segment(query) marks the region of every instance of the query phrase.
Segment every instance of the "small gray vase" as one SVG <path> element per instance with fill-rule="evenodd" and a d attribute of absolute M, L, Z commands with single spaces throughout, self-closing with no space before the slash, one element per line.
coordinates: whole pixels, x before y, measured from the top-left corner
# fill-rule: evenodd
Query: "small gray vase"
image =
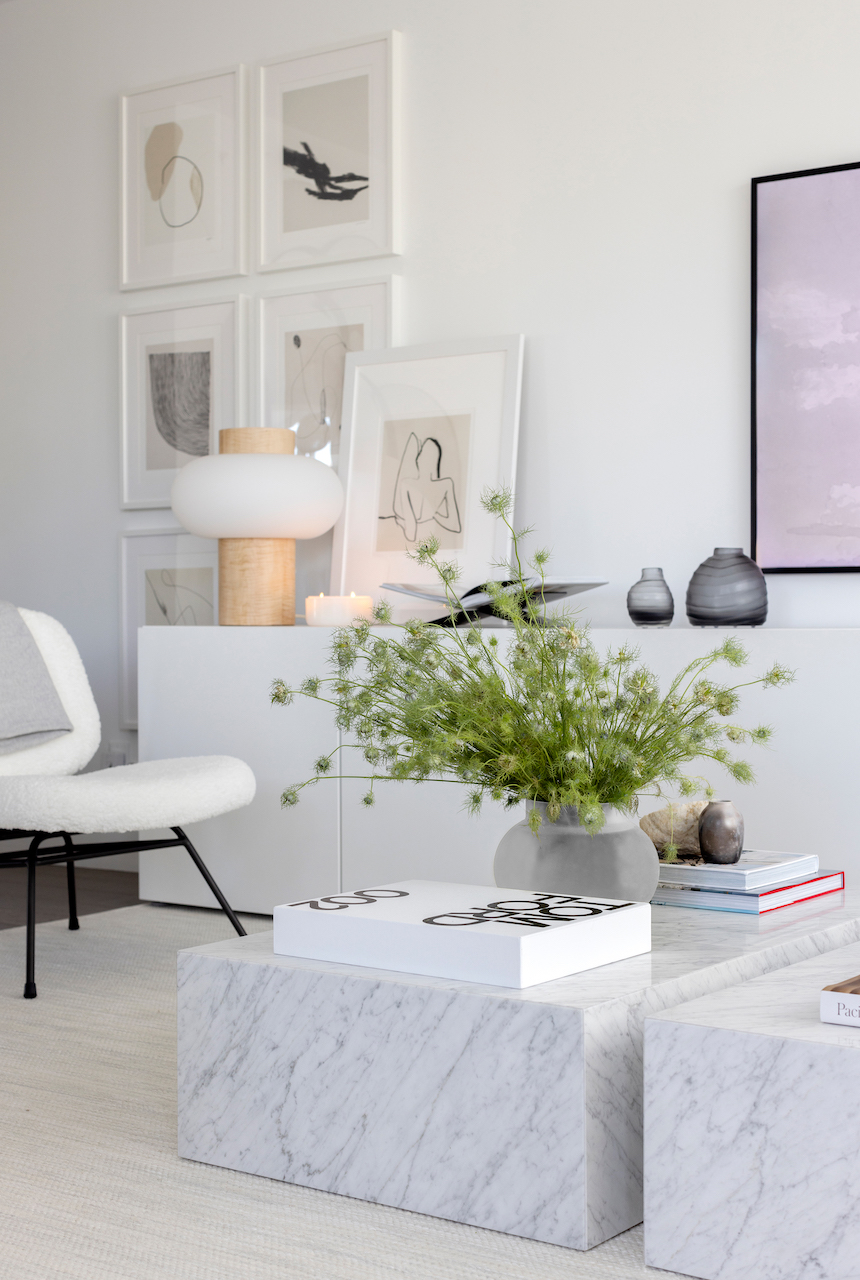
<path fill-rule="evenodd" d="M 706 862 L 721 864 L 734 864 L 740 859 L 744 838 L 744 824 L 743 817 L 731 801 L 712 801 L 705 807 L 699 818 L 698 831 L 701 852 Z"/>
<path fill-rule="evenodd" d="M 500 887 L 562 893 L 648 903 L 656 890 L 660 871 L 656 848 L 635 819 L 608 805 L 602 806 L 607 821 L 599 833 L 592 836 L 582 827 L 575 807 L 563 807 L 556 824 L 546 818 L 547 803 L 533 802 L 544 818 L 537 837 L 532 833 L 525 819 L 510 829 L 503 837 L 496 851 L 493 870 L 496 885 Z"/>
<path fill-rule="evenodd" d="M 662 627 L 671 624 L 674 612 L 674 601 L 670 590 L 664 579 L 662 568 L 642 568 L 640 580 L 631 587 L 627 596 L 627 607 L 630 618 L 636 626 Z"/>

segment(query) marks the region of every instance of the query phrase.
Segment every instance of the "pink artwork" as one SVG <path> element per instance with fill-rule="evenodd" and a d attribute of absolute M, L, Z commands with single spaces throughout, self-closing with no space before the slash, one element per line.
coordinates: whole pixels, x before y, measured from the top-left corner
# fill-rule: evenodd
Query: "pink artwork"
<path fill-rule="evenodd" d="M 860 165 L 852 165 L 756 179 L 753 185 L 754 247 L 754 385 L 753 522 L 754 556 L 764 570 L 805 571 L 860 570 Z"/>

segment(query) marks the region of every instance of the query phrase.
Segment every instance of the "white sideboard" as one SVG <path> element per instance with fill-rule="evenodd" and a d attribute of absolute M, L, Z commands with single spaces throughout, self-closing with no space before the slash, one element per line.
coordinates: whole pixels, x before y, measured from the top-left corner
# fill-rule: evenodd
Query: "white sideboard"
<path fill-rule="evenodd" d="M 227 754 L 243 758 L 255 772 L 258 793 L 249 807 L 187 828 L 234 909 L 271 914 L 276 904 L 409 877 L 492 885 L 492 861 L 499 839 L 521 814 L 488 804 L 479 819 L 463 812 L 464 788 L 454 783 L 377 784 L 374 808 L 360 804 L 366 783 L 325 779 L 302 792 L 299 805 L 283 810 L 279 798 L 286 785 L 312 777 L 314 760 L 336 747 L 338 735 L 331 706 L 301 697 L 288 707 L 270 705 L 270 685 L 277 676 L 295 686 L 307 675 L 324 675 L 332 628 L 206 627 L 144 627 L 139 630 L 139 759 L 148 760 L 188 755 Z M 167 850 L 140 855 L 140 895 L 142 899 L 203 906 L 216 904 L 190 860 Z"/>
<path fill-rule="evenodd" d="M 268 689 L 276 676 L 296 685 L 306 675 L 323 674 L 331 632 L 329 628 L 151 628 L 139 632 L 140 756 L 142 760 L 194 754 L 232 754 L 247 760 L 258 778 L 258 795 L 250 807 L 188 829 L 235 908 L 269 914 L 276 903 L 409 877 L 492 884 L 492 860 L 499 838 L 520 815 L 489 805 L 477 820 L 462 812 L 463 788 L 455 784 L 378 784 L 375 808 L 361 806 L 362 782 L 326 780 L 304 791 L 298 807 L 282 811 L 279 798 L 284 786 L 311 776 L 315 759 L 338 742 L 330 707 L 300 698 L 291 707 L 270 706 Z M 732 629 L 751 654 L 750 675 L 759 673 L 776 659 L 797 670 L 797 683 L 787 689 L 746 691 L 737 720 L 744 725 L 766 722 L 775 728 L 772 747 L 744 750 L 758 777 L 757 786 L 739 787 L 714 764 L 704 770 L 724 796 L 734 800 L 745 816 L 747 846 L 819 853 L 821 865 L 860 873 L 856 777 L 860 763 L 860 631 L 851 629 L 765 629 Z M 726 629 L 672 628 L 656 630 L 604 629 L 591 633 L 599 648 L 635 643 L 664 686 L 685 663 L 720 643 Z M 196 905 L 214 905 L 191 861 L 165 850 L 141 856 L 140 896 L 147 899 Z M 723 668 L 714 674 L 728 681 L 750 677 Z M 648 798 L 642 811 L 656 807 Z"/>

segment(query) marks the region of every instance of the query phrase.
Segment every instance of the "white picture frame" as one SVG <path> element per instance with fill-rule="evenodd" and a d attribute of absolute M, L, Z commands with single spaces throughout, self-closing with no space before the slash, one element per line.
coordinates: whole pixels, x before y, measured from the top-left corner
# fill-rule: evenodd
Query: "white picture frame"
<path fill-rule="evenodd" d="M 258 389 L 258 422 L 261 427 L 291 428 L 296 432 L 296 452 L 314 457 L 336 467 L 340 450 L 346 352 L 388 349 L 396 340 L 399 291 L 399 277 L 389 277 L 293 290 L 263 297 L 259 301 L 260 355 Z"/>
<path fill-rule="evenodd" d="M 154 308 L 126 313 L 120 317 L 122 502 L 123 509 L 170 508 L 171 486 L 181 466 L 195 456 L 218 452 L 219 430 L 245 424 L 245 352 L 248 298 L 235 297 L 180 306 Z"/>
<path fill-rule="evenodd" d="M 346 356 L 344 423 L 339 470 L 346 492 L 345 508 L 334 530 L 330 592 L 335 595 L 362 594 L 389 600 L 396 622 L 410 616 L 438 616 L 438 606 L 424 605 L 381 590 L 382 582 L 405 582 L 439 587 L 432 572 L 420 569 L 406 552 L 430 532 L 441 538 L 443 557 L 457 560 L 461 571 L 460 586 L 464 591 L 488 579 L 496 563 L 510 555 L 510 538 L 503 524 L 483 510 L 480 496 L 487 487 L 515 486 L 524 340 L 522 334 L 490 339 L 469 339 Z M 415 495 L 411 495 L 409 476 L 414 472 Z M 430 487 L 430 503 L 420 495 Z"/>
<path fill-rule="evenodd" d="M 391 32 L 267 62 L 260 69 L 259 106 L 259 270 L 270 271 L 400 253 L 399 202 L 399 90 L 400 34 Z"/>
<path fill-rule="evenodd" d="M 130 290 L 246 273 L 246 195 L 247 67 L 240 66 L 145 88 L 120 97 L 121 175 L 120 208 L 120 289 Z"/>
<path fill-rule="evenodd" d="M 125 530 L 120 539 L 121 616 L 120 621 L 120 726 L 127 729 L 137 729 L 137 638 L 139 626 L 147 625 L 218 625 L 218 554 L 217 541 L 194 536 L 179 528 Z"/>

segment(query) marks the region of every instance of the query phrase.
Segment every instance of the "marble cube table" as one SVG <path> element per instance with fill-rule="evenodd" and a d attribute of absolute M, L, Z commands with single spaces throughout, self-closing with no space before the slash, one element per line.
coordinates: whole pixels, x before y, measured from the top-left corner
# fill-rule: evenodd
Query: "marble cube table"
<path fill-rule="evenodd" d="M 860 1029 L 819 1022 L 820 989 L 860 973 L 860 945 L 854 944 L 677 1007 L 645 1022 L 645 1257 L 651 1266 L 713 1280 L 856 1280 L 860 1271 Z"/>
<path fill-rule="evenodd" d="M 645 1016 L 860 939 L 860 895 L 855 890 L 783 910 L 763 918 L 672 908 L 653 909 L 653 952 L 521 991 L 273 955 L 267 932 L 181 952 L 179 958 L 179 1153 L 183 1157 L 579 1249 L 590 1248 L 642 1220 L 642 1029 Z"/>

